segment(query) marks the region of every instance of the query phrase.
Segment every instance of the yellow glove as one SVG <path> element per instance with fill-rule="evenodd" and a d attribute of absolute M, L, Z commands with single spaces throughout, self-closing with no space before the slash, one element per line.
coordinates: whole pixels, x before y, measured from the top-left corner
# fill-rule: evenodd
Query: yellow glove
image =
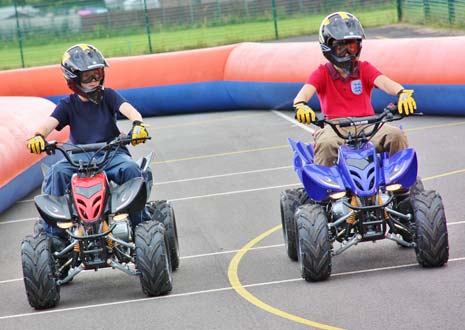
<path fill-rule="evenodd" d="M 133 140 L 131 143 L 134 146 L 140 143 L 145 143 L 146 138 L 149 136 L 148 132 L 146 129 L 147 126 L 145 125 L 140 121 L 133 121 L 133 126 L 129 134 Z"/>
<path fill-rule="evenodd" d="M 43 151 L 45 150 L 45 140 L 42 134 L 36 133 L 36 135 L 28 140 L 27 143 L 27 147 L 30 152 L 35 154 L 39 154 Z"/>
<path fill-rule="evenodd" d="M 402 89 L 397 93 L 398 97 L 398 110 L 399 114 L 407 116 L 411 114 L 413 114 L 416 109 L 416 103 L 413 97 L 414 90 Z"/>
<path fill-rule="evenodd" d="M 310 124 L 316 121 L 316 115 L 314 111 L 309 107 L 307 103 L 302 101 L 295 104 L 294 105 L 295 112 L 296 114 L 295 118 L 301 123 Z"/>

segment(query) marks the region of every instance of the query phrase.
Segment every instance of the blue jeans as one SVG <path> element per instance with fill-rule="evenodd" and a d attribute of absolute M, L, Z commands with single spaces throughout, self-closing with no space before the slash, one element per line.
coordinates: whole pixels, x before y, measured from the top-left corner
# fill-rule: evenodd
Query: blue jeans
<path fill-rule="evenodd" d="M 124 151 L 119 150 L 110 155 L 107 162 L 103 166 L 108 179 L 119 185 L 133 178 L 144 176 L 137 163 Z M 53 165 L 44 176 L 43 193 L 55 196 L 61 196 L 69 192 L 71 179 L 72 175 L 78 171 L 65 158 Z M 136 211 L 132 211 L 129 215 L 133 228 L 142 221 L 150 220 L 151 216 L 147 209 L 146 208 Z M 64 233 L 63 230 L 50 226 L 46 226 L 46 232 L 52 236 L 58 236 L 63 237 Z M 89 159 L 87 154 L 77 154 L 72 156 L 73 160 L 77 161 L 82 158 L 86 163 Z"/>

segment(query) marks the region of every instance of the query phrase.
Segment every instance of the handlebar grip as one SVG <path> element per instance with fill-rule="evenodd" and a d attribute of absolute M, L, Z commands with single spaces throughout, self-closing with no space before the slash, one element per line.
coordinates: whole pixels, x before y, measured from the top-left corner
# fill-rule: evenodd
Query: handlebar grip
<path fill-rule="evenodd" d="M 315 125 L 321 128 L 324 128 L 325 120 L 325 116 L 323 114 L 319 113 L 317 113 L 316 116 L 316 121 L 314 122 L 314 126 Z"/>

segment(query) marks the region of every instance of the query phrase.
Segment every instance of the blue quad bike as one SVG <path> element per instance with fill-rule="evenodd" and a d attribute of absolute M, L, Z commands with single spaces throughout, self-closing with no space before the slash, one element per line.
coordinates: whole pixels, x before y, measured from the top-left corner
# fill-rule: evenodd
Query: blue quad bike
<path fill-rule="evenodd" d="M 105 166 L 115 150 L 132 142 L 131 136 L 121 136 L 108 143 L 100 143 L 81 145 L 59 144 L 54 141 L 46 144 L 44 151 L 50 154 L 60 151 L 71 165 L 77 169 L 77 173 L 73 175 L 68 192 L 62 196 L 53 196 L 42 193 L 34 198 L 34 202 L 40 216 L 34 227 L 34 235 L 27 235 L 21 245 L 22 266 L 26 293 L 30 305 L 36 309 L 44 309 L 56 306 L 60 300 L 60 287 L 69 282 L 83 270 L 98 270 L 104 268 L 113 268 L 139 278 L 142 290 L 147 296 L 155 296 L 167 294 L 172 290 L 172 272 L 179 267 L 179 246 L 174 212 L 170 203 L 164 200 L 148 201 L 152 186 L 151 153 L 138 161 L 143 175 L 118 185 L 106 177 Z M 133 210 L 141 210 L 145 206 L 151 213 L 151 220 L 133 226 L 128 214 Z M 61 239 L 49 234 L 50 229 L 55 233 L 60 233 Z M 83 154 L 78 161 L 75 154 Z"/>
<path fill-rule="evenodd" d="M 395 241 L 399 246 L 414 248 L 418 263 L 424 267 L 439 267 L 447 263 L 449 257 L 447 224 L 442 200 L 439 194 L 432 190 L 425 190 L 421 181 L 417 176 L 417 159 L 415 151 L 410 148 L 402 150 L 391 156 L 387 153 L 377 153 L 369 139 L 377 133 L 384 123 L 402 119 L 397 113 L 397 107 L 391 104 L 381 113 L 369 117 L 340 119 L 338 124 L 324 119 L 318 119 L 315 124 L 322 127 L 327 123 L 346 143 L 339 146 L 337 163 L 330 167 L 313 164 L 314 153 L 312 145 L 288 139 L 294 153 L 294 168 L 304 188 L 290 189 L 282 192 L 280 201 L 282 225 L 286 250 L 291 259 L 299 262 L 301 275 L 307 281 L 318 281 L 327 280 L 331 275 L 332 257 L 340 254 L 349 248 L 361 242 L 389 239 Z M 339 127 L 353 127 L 351 133 L 344 133 Z"/>

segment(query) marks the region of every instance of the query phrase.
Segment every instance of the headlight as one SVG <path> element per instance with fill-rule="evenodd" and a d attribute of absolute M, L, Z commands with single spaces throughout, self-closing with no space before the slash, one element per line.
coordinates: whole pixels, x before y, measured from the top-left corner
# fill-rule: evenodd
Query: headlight
<path fill-rule="evenodd" d="M 57 222 L 57 226 L 62 229 L 68 229 L 72 227 L 73 225 L 71 221 L 67 222 Z"/>
<path fill-rule="evenodd" d="M 402 188 L 402 185 L 400 184 L 392 184 L 387 186 L 386 185 L 386 190 L 390 192 L 393 192 L 398 190 Z"/>
<path fill-rule="evenodd" d="M 340 199 L 341 198 L 345 196 L 346 195 L 346 191 L 341 191 L 343 192 L 336 192 L 329 194 L 329 197 L 334 200 Z"/>

